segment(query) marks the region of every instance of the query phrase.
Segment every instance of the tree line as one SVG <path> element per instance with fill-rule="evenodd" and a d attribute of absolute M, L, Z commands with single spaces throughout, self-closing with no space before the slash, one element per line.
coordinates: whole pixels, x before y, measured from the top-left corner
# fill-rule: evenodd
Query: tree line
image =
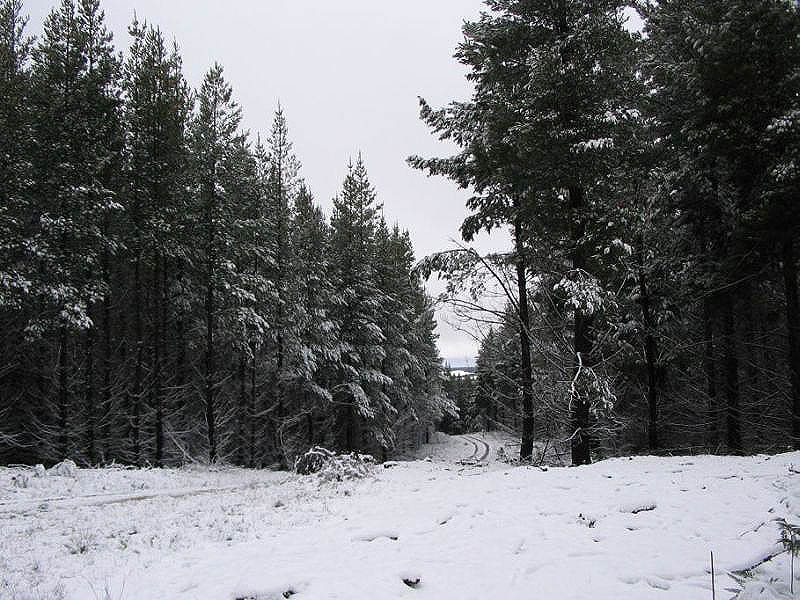
<path fill-rule="evenodd" d="M 134 19 L 129 29 L 132 44 L 124 57 L 116 52 L 98 0 L 63 0 L 49 13 L 37 38 L 28 37 L 21 0 L 1 0 L 0 5 L 0 387 L 0 462 L 52 462 L 68 457 L 84 464 L 175 464 L 194 460 L 225 461 L 252 467 L 287 463 L 311 445 L 372 452 L 382 458 L 411 448 L 448 405 L 443 395 L 432 306 L 414 269 L 410 234 L 386 223 L 362 157 L 350 163 L 328 220 L 301 177 L 282 108 L 275 112 L 269 136 L 254 140 L 241 127 L 242 113 L 218 63 L 209 69 L 198 90 L 192 90 L 183 74 L 179 47 L 167 42 L 159 28 Z"/>
<path fill-rule="evenodd" d="M 514 249 L 485 257 L 465 246 L 427 258 L 421 271 L 446 273 L 450 285 L 445 299 L 464 317 L 483 324 L 477 376 L 467 412 L 480 413 L 487 424 L 520 433 L 522 458 L 531 458 L 536 438 L 560 441 L 579 465 L 602 453 L 690 451 L 752 452 L 800 446 L 800 309 L 798 305 L 797 238 L 800 228 L 800 22 L 797 3 L 786 0 L 662 0 L 656 1 L 488 0 L 480 18 L 464 24 L 464 38 L 455 55 L 475 88 L 470 100 L 435 109 L 422 100 L 421 117 L 436 134 L 459 145 L 458 153 L 444 158 L 410 157 L 411 166 L 451 179 L 471 193 L 462 233 L 468 243 L 480 230 L 510 229 Z M 637 32 L 626 22 L 634 5 L 644 26 Z"/>

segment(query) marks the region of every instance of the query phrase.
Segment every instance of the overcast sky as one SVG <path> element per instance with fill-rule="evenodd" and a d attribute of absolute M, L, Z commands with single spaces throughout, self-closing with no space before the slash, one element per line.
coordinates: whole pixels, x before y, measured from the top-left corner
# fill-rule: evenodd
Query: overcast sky
<path fill-rule="evenodd" d="M 479 0 L 157 0 L 104 0 L 102 4 L 118 50 L 128 50 L 127 27 L 136 11 L 138 18 L 159 26 L 168 38 L 174 37 L 181 48 L 187 80 L 197 88 L 214 60 L 222 64 L 244 114 L 244 126 L 253 132 L 268 132 L 278 100 L 284 107 L 296 153 L 303 164 L 302 173 L 323 208 L 329 213 L 332 199 L 342 183 L 348 158 L 361 150 L 388 220 L 410 230 L 418 258 L 450 246 L 466 213 L 466 193 L 445 179 L 427 177 L 404 163 L 409 154 L 446 155 L 454 148 L 437 140 L 418 118 L 418 95 L 436 106 L 470 97 L 470 88 L 464 77 L 465 71 L 452 57 L 465 19 L 476 18 L 484 4 Z M 448 326 L 445 314 L 439 317 L 441 355 L 455 365 L 463 365 L 477 353 L 472 339 Z M 29 33 L 39 33 L 42 21 L 57 0 L 24 0 L 24 11 L 30 15 Z M 477 241 L 481 250 L 505 248 L 509 237 L 500 231 Z"/>

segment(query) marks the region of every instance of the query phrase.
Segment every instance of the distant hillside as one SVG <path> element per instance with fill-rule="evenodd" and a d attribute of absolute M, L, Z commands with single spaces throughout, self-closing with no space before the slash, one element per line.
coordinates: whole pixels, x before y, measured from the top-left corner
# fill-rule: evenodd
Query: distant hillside
<path fill-rule="evenodd" d="M 451 376 L 456 377 L 471 377 L 476 375 L 477 368 L 473 366 L 461 366 L 457 367 L 445 366 L 444 370 Z"/>

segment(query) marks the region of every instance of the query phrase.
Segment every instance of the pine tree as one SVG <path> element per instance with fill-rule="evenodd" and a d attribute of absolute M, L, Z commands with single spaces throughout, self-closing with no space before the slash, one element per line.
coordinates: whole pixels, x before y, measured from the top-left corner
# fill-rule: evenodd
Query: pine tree
<path fill-rule="evenodd" d="M 329 257 L 330 231 L 323 214 L 307 187 L 302 185 L 296 197 L 291 232 L 291 242 L 295 259 L 293 270 L 291 295 L 295 300 L 294 322 L 299 333 L 298 344 L 289 362 L 290 381 L 287 386 L 288 395 L 295 398 L 296 403 L 305 419 L 297 420 L 298 442 L 308 448 L 325 439 L 325 422 L 333 397 L 330 391 L 332 370 L 339 360 L 336 341 L 338 335 L 337 324 L 333 321 L 334 303 L 334 287 L 329 275 L 332 268 Z"/>
<path fill-rule="evenodd" d="M 269 270 L 269 277 L 275 289 L 275 301 L 272 305 L 269 318 L 271 335 L 270 344 L 274 357 L 270 387 L 272 397 L 271 416 L 276 447 L 280 452 L 279 460 L 284 461 L 286 457 L 281 449 L 281 440 L 283 428 L 291 412 L 285 404 L 286 384 L 292 377 L 287 368 L 290 361 L 290 355 L 299 347 L 297 323 L 293 318 L 297 308 L 292 292 L 296 261 L 293 255 L 293 246 L 289 243 L 294 207 L 294 201 L 300 185 L 299 172 L 300 166 L 289 139 L 287 122 L 280 104 L 274 116 L 271 133 L 266 143 L 266 185 L 268 208 L 273 220 L 271 247 L 274 261 Z"/>
<path fill-rule="evenodd" d="M 769 138 L 775 124 L 792 111 L 797 95 L 797 11 L 787 3 L 779 0 L 755 4 L 746 2 L 663 2 L 646 10 L 649 56 L 647 67 L 655 87 L 654 99 L 663 138 L 678 160 L 671 182 L 677 192 L 671 198 L 700 246 L 694 266 L 705 293 L 707 342 L 713 344 L 712 316 L 718 312 L 721 326 L 722 372 L 728 450 L 740 453 L 743 448 L 742 433 L 739 335 L 737 331 L 740 298 L 762 271 L 761 258 L 780 256 L 780 250 L 765 240 L 780 240 L 786 249 L 787 231 L 794 228 L 791 212 L 782 214 L 783 223 L 772 236 L 763 217 L 770 212 L 762 183 L 774 173 Z M 714 377 L 712 347 L 709 348 L 709 388 Z M 800 400 L 794 400 L 791 413 L 797 415 Z M 793 270 L 795 258 L 782 262 Z M 786 280 L 796 284 L 796 272 Z"/>
<path fill-rule="evenodd" d="M 38 269 L 48 275 L 41 289 L 41 310 L 30 327 L 34 332 L 57 332 L 55 390 L 57 443 L 55 452 L 65 456 L 73 450 L 72 437 L 73 384 L 82 387 L 86 429 L 85 455 L 90 462 L 96 461 L 96 384 L 94 370 L 94 341 L 96 330 L 91 311 L 106 294 L 109 285 L 102 270 L 103 257 L 118 248 L 108 225 L 119 208 L 116 192 L 121 141 L 120 114 L 120 94 L 117 84 L 119 66 L 98 0 L 64 1 L 46 18 L 43 35 L 33 52 L 33 106 L 36 116 L 34 127 L 36 146 L 33 163 L 36 195 L 40 200 L 36 229 L 30 238 L 32 252 L 37 257 Z M 79 356 L 73 332 L 83 332 L 83 355 Z M 82 375 L 78 373 L 70 358 L 82 365 Z"/>
<path fill-rule="evenodd" d="M 20 306 L 22 296 L 30 290 L 32 283 L 32 274 L 26 272 L 24 243 L 25 221 L 31 203 L 29 185 L 31 174 L 30 156 L 32 148 L 31 127 L 32 115 L 27 108 L 31 94 L 29 64 L 31 41 L 24 32 L 27 20 L 21 15 L 22 5 L 21 0 L 4 0 L 0 7 L 0 120 L 0 195 L 4 199 L 0 210 L 0 231 L 2 264 L 0 262 L 0 305 L 5 306 Z"/>
<path fill-rule="evenodd" d="M 193 271 L 200 328 L 203 332 L 202 394 L 204 406 L 209 461 L 214 462 L 220 457 L 220 440 L 218 425 L 223 411 L 219 401 L 221 338 L 220 328 L 224 312 L 230 308 L 232 295 L 231 284 L 237 273 L 235 264 L 230 259 L 232 224 L 236 214 L 236 200 L 231 189 L 236 179 L 237 154 L 241 152 L 242 135 L 238 130 L 241 119 L 241 110 L 232 98 L 232 89 L 224 79 L 222 66 L 215 64 L 207 73 L 197 96 L 197 110 L 190 127 L 190 144 L 194 166 L 194 191 L 192 220 L 197 227 L 201 242 L 198 256 L 193 265 Z"/>
<path fill-rule="evenodd" d="M 25 240 L 30 231 L 29 223 L 34 201 L 31 194 L 32 115 L 29 109 L 31 86 L 29 60 L 32 41 L 25 34 L 26 19 L 21 15 L 22 5 L 20 0 L 4 0 L 0 5 L 0 326 L 3 332 L 0 336 L 0 423 L 0 458 L 13 458 L 15 449 L 31 443 L 24 434 L 31 426 L 27 405 L 31 403 L 31 396 L 26 384 L 25 355 L 33 350 L 32 344 L 26 343 L 24 331 L 25 323 L 24 316 L 28 309 L 26 296 L 35 294 L 37 276 L 26 250 Z"/>
<path fill-rule="evenodd" d="M 341 408 L 337 416 L 338 446 L 348 449 L 363 448 L 366 441 L 363 434 L 367 433 L 378 444 L 385 447 L 388 433 L 379 419 L 391 409 L 383 388 L 392 384 L 392 380 L 381 372 L 381 364 L 386 355 L 383 345 L 387 341 L 379 324 L 382 296 L 377 286 L 375 269 L 376 233 L 379 205 L 360 154 L 357 162 L 349 165 L 340 196 L 334 197 L 334 209 L 331 218 L 331 254 L 333 261 L 332 273 L 337 301 L 334 314 L 339 326 L 339 360 L 332 389 L 334 399 Z"/>
<path fill-rule="evenodd" d="M 479 21 L 464 24 L 465 39 L 455 57 L 471 69 L 468 77 L 477 87 L 472 102 L 451 104 L 447 109 L 435 111 L 423 102 L 422 118 L 443 137 L 455 140 L 463 150 L 447 160 L 411 158 L 413 166 L 450 177 L 463 187 L 472 186 L 476 192 L 467 205 L 476 212 L 461 229 L 468 236 L 482 228 L 489 230 L 501 223 L 513 226 L 516 243 L 519 319 L 527 425 L 522 456 L 529 456 L 532 449 L 532 405 L 530 400 L 529 317 L 527 310 L 525 239 L 540 245 L 539 254 L 555 259 L 546 267 L 562 269 L 565 286 L 588 296 L 583 287 L 597 287 L 598 266 L 593 259 L 594 236 L 602 230 L 598 226 L 609 202 L 608 178 L 624 144 L 622 124 L 634 108 L 637 92 L 635 69 L 636 42 L 625 29 L 622 2 L 518 2 L 510 0 L 489 0 L 489 11 Z M 578 306 L 571 312 L 574 373 L 594 369 L 598 362 L 593 356 L 596 307 Z M 572 400 L 573 462 L 581 465 L 590 461 L 591 437 L 590 411 L 597 398 L 586 394 Z M 563 261 L 569 261 L 570 269 L 563 273 Z"/>
<path fill-rule="evenodd" d="M 424 439 L 415 438 L 410 448 L 415 448 L 421 443 L 430 443 L 429 434 L 444 417 L 454 415 L 456 411 L 455 404 L 445 395 L 442 368 L 442 360 L 438 350 L 435 313 L 433 303 L 426 293 L 416 272 L 407 272 L 406 279 L 410 284 L 410 294 L 409 298 L 411 317 L 406 327 L 406 354 L 409 366 L 406 372 L 408 383 L 408 404 L 412 412 L 413 420 L 412 426 L 415 433 L 424 433 Z M 402 253 L 409 258 L 413 255 L 409 235 L 406 231 L 398 240 Z M 403 406 L 399 406 L 398 411 L 402 417 Z"/>
<path fill-rule="evenodd" d="M 130 309 L 133 313 L 135 358 L 132 387 L 129 396 L 133 460 L 138 463 L 144 458 L 141 442 L 145 400 L 150 396 L 154 415 L 154 463 L 161 464 L 164 458 L 166 378 L 168 319 L 174 308 L 170 306 L 170 296 L 176 285 L 177 264 L 187 252 L 180 245 L 184 239 L 181 235 L 187 155 L 185 133 L 190 107 L 190 93 L 181 71 L 181 59 L 175 47 L 169 50 L 159 29 L 134 21 L 130 28 L 133 41 L 124 69 L 125 106 L 124 111 L 127 136 L 125 173 L 128 184 L 124 200 L 132 239 L 129 249 L 133 265 L 132 302 Z"/>

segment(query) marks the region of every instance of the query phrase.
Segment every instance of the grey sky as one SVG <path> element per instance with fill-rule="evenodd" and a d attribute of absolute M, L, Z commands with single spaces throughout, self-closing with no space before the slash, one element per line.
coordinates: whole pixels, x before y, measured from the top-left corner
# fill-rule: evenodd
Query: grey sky
<path fill-rule="evenodd" d="M 419 120 L 417 96 L 423 96 L 434 105 L 469 97 L 470 87 L 464 78 L 465 70 L 452 58 L 464 20 L 478 16 L 483 0 L 268 0 L 102 0 L 107 22 L 119 51 L 128 49 L 127 26 L 134 15 L 158 26 L 181 46 L 186 76 L 195 87 L 214 60 L 221 63 L 244 114 L 244 126 L 253 132 L 267 132 L 278 100 L 284 108 L 297 155 L 303 164 L 302 174 L 327 213 L 343 178 L 348 157 L 362 152 L 388 221 L 397 221 L 411 233 L 418 257 L 449 247 L 465 215 L 465 193 L 441 178 L 429 178 L 407 166 L 404 159 L 411 154 L 444 155 L 453 148 L 438 141 Z M 474 341 L 455 331 L 440 318 L 440 349 L 443 357 L 458 365 L 476 353 Z M 39 32 L 44 17 L 58 0 L 25 0 L 23 10 L 30 15 L 29 32 Z M 508 238 L 500 232 L 476 242 L 483 250 L 504 248 Z"/>

